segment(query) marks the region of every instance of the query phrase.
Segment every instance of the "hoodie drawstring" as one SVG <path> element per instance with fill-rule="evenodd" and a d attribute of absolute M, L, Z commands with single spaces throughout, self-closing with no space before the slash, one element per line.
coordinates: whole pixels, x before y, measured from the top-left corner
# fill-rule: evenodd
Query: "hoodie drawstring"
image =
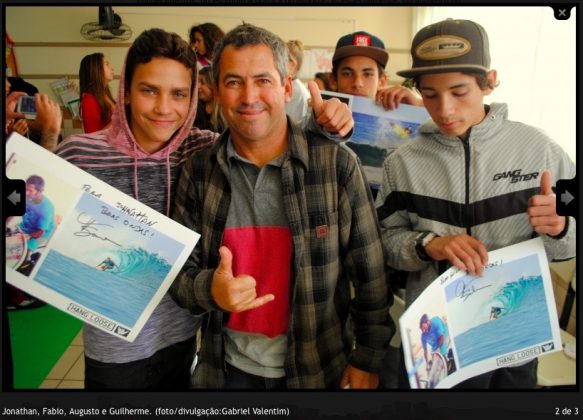
<path fill-rule="evenodd" d="M 139 201 L 138 182 L 138 162 L 137 157 L 136 146 L 135 142 L 132 142 L 133 146 L 134 167 L 134 198 Z"/>
<path fill-rule="evenodd" d="M 171 187 L 170 160 L 170 149 L 168 148 L 166 155 L 166 169 L 167 191 L 166 216 L 170 217 L 170 205 Z"/>
<path fill-rule="evenodd" d="M 166 216 L 170 218 L 171 192 L 171 181 L 170 158 L 170 148 L 166 152 Z M 136 144 L 137 143 L 133 142 L 134 172 L 134 198 L 139 201 L 138 174 L 138 161 L 136 148 Z"/>

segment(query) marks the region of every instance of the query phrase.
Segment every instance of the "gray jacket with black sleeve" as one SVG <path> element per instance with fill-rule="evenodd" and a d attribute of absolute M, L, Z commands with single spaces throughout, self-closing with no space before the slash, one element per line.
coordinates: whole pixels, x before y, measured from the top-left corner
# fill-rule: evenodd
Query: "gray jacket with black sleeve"
<path fill-rule="evenodd" d="M 537 236 L 529 223 L 526 211 L 529 198 L 540 192 L 540 177 L 544 169 L 550 170 L 554 181 L 575 177 L 575 166 L 560 146 L 537 128 L 507 120 L 507 105 L 495 103 L 486 108 L 487 114 L 483 121 L 472 128 L 467 140 L 443 135 L 432 121 L 423 124 L 418 138 L 399 148 L 386 159 L 383 165 L 383 182 L 376 201 L 377 214 L 381 225 L 383 242 L 387 257 L 387 264 L 395 269 L 408 271 L 406 298 L 408 306 L 437 277 L 449 266 L 446 262 L 423 261 L 415 251 L 415 238 L 421 232 L 433 232 L 440 236 L 446 236 L 467 233 L 482 242 L 490 251 L 524 241 Z M 566 229 L 556 237 L 541 235 L 549 260 L 563 260 L 575 257 L 575 219 L 568 217 Z"/>

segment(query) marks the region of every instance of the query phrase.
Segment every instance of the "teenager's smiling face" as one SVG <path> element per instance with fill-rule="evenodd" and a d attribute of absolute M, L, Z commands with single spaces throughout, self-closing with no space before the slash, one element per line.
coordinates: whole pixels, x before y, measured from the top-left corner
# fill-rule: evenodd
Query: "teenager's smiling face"
<path fill-rule="evenodd" d="M 163 148 L 175 132 L 181 128 L 188 115 L 191 93 L 192 77 L 190 69 L 180 62 L 167 58 L 157 57 L 146 63 L 137 65 L 133 74 L 129 92 L 126 96 L 126 105 L 130 105 L 130 119 L 129 124 L 137 143 L 147 152 L 153 153 Z"/>

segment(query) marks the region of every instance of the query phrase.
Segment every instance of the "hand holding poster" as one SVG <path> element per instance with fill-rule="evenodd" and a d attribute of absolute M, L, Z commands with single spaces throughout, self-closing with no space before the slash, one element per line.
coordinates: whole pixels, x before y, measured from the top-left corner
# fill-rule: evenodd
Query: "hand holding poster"
<path fill-rule="evenodd" d="M 411 388 L 449 388 L 468 378 L 499 368 L 520 364 L 547 353 L 562 350 L 560 334 L 547 259 L 542 240 L 537 238 L 494 251 L 489 253 L 489 262 L 482 277 L 470 275 L 454 267 L 441 275 L 419 296 L 401 317 L 399 321 L 408 376 Z"/>
<path fill-rule="evenodd" d="M 354 133 L 346 145 L 353 149 L 360 159 L 367 178 L 373 188 L 378 188 L 382 181 L 382 164 L 388 155 L 398 147 L 415 137 L 420 125 L 431 118 L 424 107 L 400 104 L 398 108 L 391 111 L 385 110 L 383 106 L 377 104 L 374 100 L 369 98 L 327 91 L 322 91 L 322 98 L 327 99 L 335 97 L 348 104 L 352 111 L 354 120 Z"/>
<path fill-rule="evenodd" d="M 27 180 L 27 208 L 24 216 L 8 218 L 6 222 L 6 276 L 9 283 L 66 312 L 92 325 L 128 341 L 133 341 L 168 289 L 198 240 L 199 235 L 146 206 L 15 133 L 6 144 L 6 174 L 9 178 Z"/>

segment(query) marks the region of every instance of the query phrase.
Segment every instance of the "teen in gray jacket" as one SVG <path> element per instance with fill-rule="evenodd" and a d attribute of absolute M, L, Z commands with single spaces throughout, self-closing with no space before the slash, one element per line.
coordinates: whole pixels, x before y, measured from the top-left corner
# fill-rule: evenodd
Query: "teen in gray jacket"
<path fill-rule="evenodd" d="M 481 26 L 471 21 L 449 19 L 421 29 L 414 38 L 412 47 L 413 69 L 398 72 L 402 77 L 412 78 L 432 119 L 420 128 L 420 138 L 396 150 L 384 163 L 384 178 L 376 203 L 388 265 L 410 272 L 407 281 L 406 301 L 409 306 L 428 285 L 446 269 L 453 265 L 473 275 L 483 273 L 489 251 L 524 241 L 538 235 L 542 237 L 550 261 L 575 257 L 575 219 L 557 215 L 551 181 L 575 176 L 575 165 L 556 143 L 538 129 L 507 119 L 507 106 L 503 104 L 484 105 L 484 99 L 497 85 L 497 72 L 491 69 L 487 34 Z M 461 387 L 533 387 L 536 383 L 536 360 L 522 366 L 497 370 L 462 383 Z"/>

